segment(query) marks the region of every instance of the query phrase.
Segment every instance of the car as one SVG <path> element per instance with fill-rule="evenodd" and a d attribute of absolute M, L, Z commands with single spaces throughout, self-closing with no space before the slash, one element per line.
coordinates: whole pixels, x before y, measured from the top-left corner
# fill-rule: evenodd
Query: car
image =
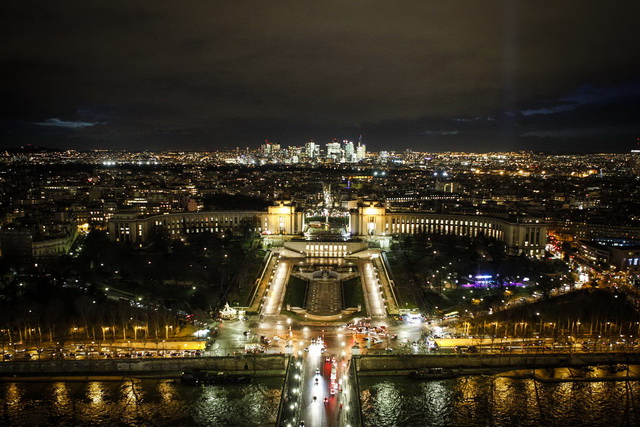
<path fill-rule="evenodd" d="M 391 352 L 394 350 L 392 348 L 388 347 L 384 349 L 386 350 L 385 351 Z"/>
<path fill-rule="evenodd" d="M 328 404 L 329 399 L 327 398 L 329 397 L 325 397 L 324 399 L 324 403 L 327 404 Z"/>
<path fill-rule="evenodd" d="M 304 349 L 305 352 L 308 352 L 309 350 L 308 346 L 307 348 L 306 346 Z"/>
<path fill-rule="evenodd" d="M 316 376 L 320 375 L 320 370 L 318 367 L 315 371 L 315 374 Z"/>

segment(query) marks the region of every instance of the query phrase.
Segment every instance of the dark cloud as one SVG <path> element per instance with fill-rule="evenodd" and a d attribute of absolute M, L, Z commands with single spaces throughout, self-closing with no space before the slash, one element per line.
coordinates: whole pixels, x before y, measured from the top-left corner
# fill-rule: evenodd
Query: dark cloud
<path fill-rule="evenodd" d="M 64 121 L 57 118 L 53 118 L 45 121 L 46 122 L 35 123 L 36 125 L 43 126 L 49 126 L 65 128 L 77 129 L 94 126 L 101 123 L 96 123 L 76 121 Z"/>
<path fill-rule="evenodd" d="M 536 109 L 531 109 L 522 111 L 523 116 L 528 116 L 541 114 L 543 115 L 559 113 L 572 110 L 582 106 L 596 105 L 611 106 L 611 104 L 620 104 L 628 101 L 637 102 L 640 98 L 640 80 L 609 87 L 599 88 L 588 85 L 582 86 L 575 92 L 558 100 L 555 104 Z"/>
<path fill-rule="evenodd" d="M 199 149 L 255 145 L 267 138 L 296 146 L 310 138 L 355 137 L 362 132 L 372 148 L 457 149 L 480 150 L 530 148 L 544 138 L 561 139 L 587 132 L 590 148 L 606 142 L 608 149 L 626 150 L 637 136 L 640 65 L 640 37 L 637 30 L 638 2 L 621 0 L 613 3 L 579 0 L 550 3 L 510 0 L 491 2 L 463 1 L 302 1 L 128 2 L 110 0 L 79 7 L 77 2 L 26 1 L 3 7 L 0 16 L 0 144 L 35 142 L 81 147 L 152 148 L 181 147 Z M 97 126 L 33 126 L 56 117 L 61 123 L 101 123 Z M 589 124 L 594 117 L 601 117 L 597 126 Z"/>

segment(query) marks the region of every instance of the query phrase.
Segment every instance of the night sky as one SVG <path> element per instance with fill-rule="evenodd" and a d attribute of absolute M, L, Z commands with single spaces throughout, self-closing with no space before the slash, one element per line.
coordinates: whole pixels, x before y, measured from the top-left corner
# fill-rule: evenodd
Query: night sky
<path fill-rule="evenodd" d="M 356 140 L 361 133 L 370 150 L 470 151 L 535 150 L 622 152 L 637 148 L 640 135 L 640 1 L 563 0 L 559 1 L 425 1 L 238 1 L 90 1 L 91 7 L 77 7 L 85 1 L 5 1 L 0 8 L 0 148 L 30 143 L 52 147 L 81 149 L 108 148 L 140 150 L 178 149 L 193 150 L 256 147 L 265 139 L 285 145 L 301 145 L 311 139 L 324 143 L 334 137 Z"/>

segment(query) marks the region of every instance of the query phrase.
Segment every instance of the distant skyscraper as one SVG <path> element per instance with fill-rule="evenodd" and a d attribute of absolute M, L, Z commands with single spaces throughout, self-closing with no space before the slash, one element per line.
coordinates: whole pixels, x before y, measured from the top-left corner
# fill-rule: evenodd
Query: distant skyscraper
<path fill-rule="evenodd" d="M 273 144 L 271 143 L 267 140 L 265 140 L 265 143 L 261 145 L 261 150 L 263 155 L 268 156 L 272 154 L 273 148 Z"/>
<path fill-rule="evenodd" d="M 344 158 L 346 162 L 351 163 L 356 161 L 356 154 L 353 142 L 347 140 L 343 140 L 343 142 Z"/>
<path fill-rule="evenodd" d="M 327 153 L 326 154 L 327 159 L 333 159 L 334 161 L 338 161 L 341 159 L 342 155 L 342 150 L 340 142 L 334 139 L 332 142 L 326 144 Z"/>
<path fill-rule="evenodd" d="M 366 156 L 366 145 L 363 144 L 362 139 L 363 139 L 361 134 L 359 137 L 358 145 L 356 149 L 356 157 L 357 161 L 363 160 Z"/>
<path fill-rule="evenodd" d="M 303 147 L 299 146 L 289 146 L 288 151 L 288 163 L 295 164 L 299 163 L 300 162 L 300 158 L 303 152 Z"/>
<path fill-rule="evenodd" d="M 319 149 L 320 149 L 319 145 L 314 142 L 316 141 L 311 140 L 305 144 L 305 153 L 308 158 L 313 159 L 317 158 L 319 154 Z"/>

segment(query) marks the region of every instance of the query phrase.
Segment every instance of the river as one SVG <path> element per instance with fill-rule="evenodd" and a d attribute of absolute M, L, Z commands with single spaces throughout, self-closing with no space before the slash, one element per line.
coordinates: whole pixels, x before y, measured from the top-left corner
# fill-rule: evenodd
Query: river
<path fill-rule="evenodd" d="M 514 379 L 496 376 L 472 376 L 438 381 L 422 381 L 396 377 L 360 377 L 360 384 L 364 426 L 579 426 L 583 425 L 598 426 L 640 425 L 640 381 L 618 382 L 584 382 L 540 383 L 530 379 Z"/>
<path fill-rule="evenodd" d="M 421 381 L 400 377 L 360 377 L 363 418 L 366 426 L 581 426 L 640 425 L 640 382 L 588 382 L 542 383 L 529 379 L 514 379 L 497 376 L 472 376 L 446 380 Z M 249 385 L 190 387 L 168 380 L 104 381 L 34 383 L 30 382 L 0 382 L 0 425 L 24 426 L 131 425 L 147 426 L 184 425 L 223 426 L 271 426 L 275 424 L 283 378 L 259 378 Z"/>
<path fill-rule="evenodd" d="M 170 380 L 101 381 L 32 383 L 28 382 L 10 382 L 0 383 L 0 425 L 23 426 L 87 426 L 104 425 L 173 426 L 190 425 L 223 426 L 252 426 L 275 425 L 283 378 L 258 378 L 252 384 L 196 387 L 185 386 Z"/>

